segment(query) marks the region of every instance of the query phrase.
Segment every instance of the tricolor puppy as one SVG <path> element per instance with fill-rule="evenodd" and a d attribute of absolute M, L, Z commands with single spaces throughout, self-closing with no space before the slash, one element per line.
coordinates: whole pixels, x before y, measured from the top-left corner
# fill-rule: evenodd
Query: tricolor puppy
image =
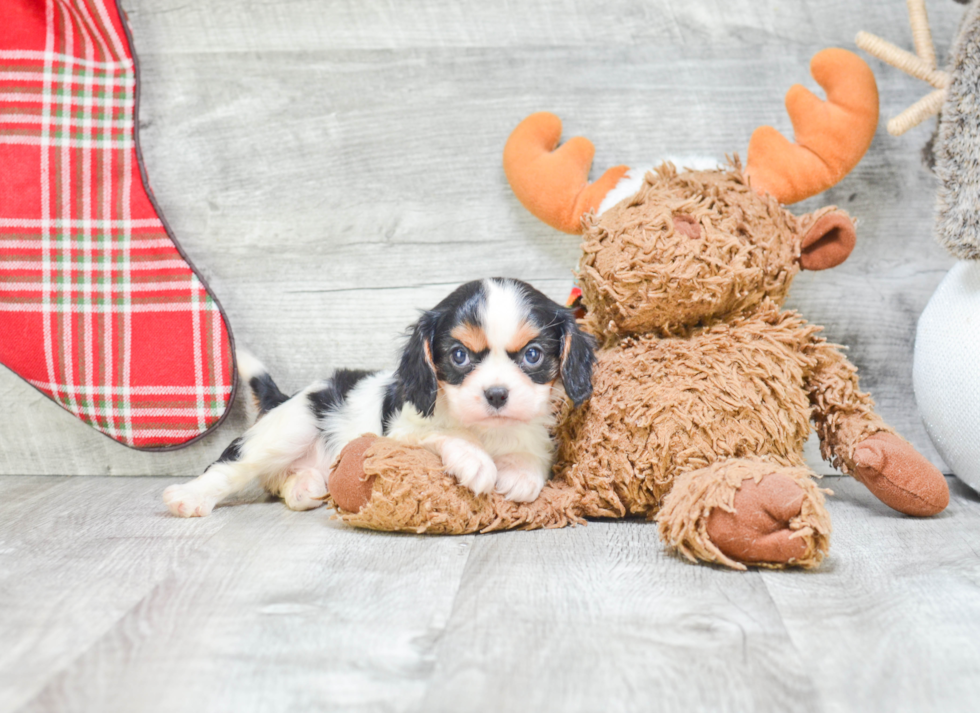
<path fill-rule="evenodd" d="M 422 317 L 412 328 L 395 372 L 341 371 L 289 398 L 281 393 L 259 362 L 243 352 L 238 357 L 240 375 L 251 391 L 249 402 L 256 423 L 195 481 L 166 488 L 163 499 L 174 514 L 187 517 L 207 515 L 219 501 L 257 479 L 294 510 L 317 508 L 327 492 L 331 465 L 345 444 L 367 432 L 426 447 L 441 456 L 446 470 L 478 495 L 496 490 L 512 501 L 534 501 L 551 473 L 554 450 L 551 434 L 558 407 L 567 396 L 577 407 L 592 394 L 593 339 L 578 330 L 573 314 L 525 283 L 513 279 L 496 278 L 464 284 Z"/>

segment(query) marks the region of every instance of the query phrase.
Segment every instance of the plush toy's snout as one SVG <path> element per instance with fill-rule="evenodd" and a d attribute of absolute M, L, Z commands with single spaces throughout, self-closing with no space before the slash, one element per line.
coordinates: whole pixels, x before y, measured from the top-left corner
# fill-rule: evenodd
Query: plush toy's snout
<path fill-rule="evenodd" d="M 687 214 L 678 214 L 673 217 L 673 223 L 675 231 L 680 234 L 696 240 L 702 236 L 701 227 L 697 220 L 694 216 Z"/>

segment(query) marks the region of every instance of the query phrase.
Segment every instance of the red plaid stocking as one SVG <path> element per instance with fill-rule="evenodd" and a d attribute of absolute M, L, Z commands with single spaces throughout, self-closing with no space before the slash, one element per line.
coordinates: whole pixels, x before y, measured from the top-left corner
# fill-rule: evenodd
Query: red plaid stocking
<path fill-rule="evenodd" d="M 235 380 L 230 331 L 218 304 L 195 269 L 188 263 L 158 213 L 142 169 L 136 131 L 137 74 L 127 29 L 113 0 L 3 0 L 0 15 L 0 361 L 81 420 L 121 443 L 138 448 L 172 448 L 200 437 L 223 418 L 232 400 Z"/>

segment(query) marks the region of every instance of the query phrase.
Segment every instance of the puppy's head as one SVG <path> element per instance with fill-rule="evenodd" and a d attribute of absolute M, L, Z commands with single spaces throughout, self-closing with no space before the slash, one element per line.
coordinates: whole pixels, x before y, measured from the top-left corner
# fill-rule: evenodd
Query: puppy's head
<path fill-rule="evenodd" d="M 576 407 L 592 394 L 593 339 L 579 330 L 572 313 L 525 283 L 504 277 L 466 283 L 421 317 L 411 332 L 397 372 L 403 396 L 425 416 L 432 416 L 441 393 L 450 414 L 463 425 L 494 425 L 530 421 L 550 413 L 561 387 Z"/>

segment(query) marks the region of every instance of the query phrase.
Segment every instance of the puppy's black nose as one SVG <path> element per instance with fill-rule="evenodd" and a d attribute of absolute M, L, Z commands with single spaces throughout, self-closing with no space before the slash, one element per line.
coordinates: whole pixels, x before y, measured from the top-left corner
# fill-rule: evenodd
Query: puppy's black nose
<path fill-rule="evenodd" d="M 506 404 L 508 397 L 508 392 L 507 388 L 499 386 L 494 386 L 484 390 L 485 397 L 489 405 L 497 409 L 501 408 Z"/>

